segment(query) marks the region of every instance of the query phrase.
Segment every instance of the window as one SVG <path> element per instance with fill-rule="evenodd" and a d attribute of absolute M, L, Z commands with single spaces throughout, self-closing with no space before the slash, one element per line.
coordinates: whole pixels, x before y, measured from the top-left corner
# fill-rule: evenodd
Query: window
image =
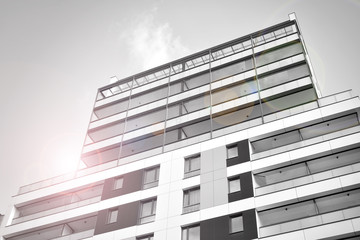
<path fill-rule="evenodd" d="M 185 163 L 184 176 L 185 178 L 195 176 L 200 174 L 200 155 L 196 155 L 191 157 L 185 158 Z"/>
<path fill-rule="evenodd" d="M 194 226 L 183 227 L 182 230 L 182 240 L 200 240 L 200 226 L 198 225 Z"/>
<path fill-rule="evenodd" d="M 117 221 L 118 211 L 118 209 L 111 209 L 108 211 L 107 222 L 108 224 L 113 223 Z"/>
<path fill-rule="evenodd" d="M 238 157 L 238 152 L 237 145 L 231 145 L 233 146 L 228 146 L 227 149 L 227 159 Z"/>
<path fill-rule="evenodd" d="M 200 206 L 200 187 L 195 187 L 197 188 L 187 189 L 189 190 L 184 190 L 184 198 L 183 209 L 183 213 L 187 213 L 199 210 Z"/>
<path fill-rule="evenodd" d="M 123 177 L 118 177 L 114 179 L 113 190 L 120 189 L 123 187 L 123 179 L 124 181 Z"/>
<path fill-rule="evenodd" d="M 140 216 L 139 223 L 141 224 L 151 222 L 155 220 L 156 206 L 157 199 L 151 199 L 150 200 L 142 201 L 141 203 Z"/>
<path fill-rule="evenodd" d="M 235 233 L 240 232 L 244 230 L 243 227 L 243 220 L 242 215 L 234 215 L 236 216 L 231 216 L 230 219 L 230 233 Z"/>
<path fill-rule="evenodd" d="M 152 233 L 151 235 L 141 236 L 142 237 L 137 237 L 136 240 L 153 240 L 154 238 Z"/>
<path fill-rule="evenodd" d="M 158 166 L 150 169 L 146 169 L 144 172 L 144 178 L 143 189 L 145 189 L 158 186 L 159 175 L 159 171 L 160 167 Z"/>
<path fill-rule="evenodd" d="M 240 176 L 238 176 L 236 177 L 231 178 L 228 180 L 229 188 L 229 193 L 232 193 L 236 192 L 241 191 Z"/>

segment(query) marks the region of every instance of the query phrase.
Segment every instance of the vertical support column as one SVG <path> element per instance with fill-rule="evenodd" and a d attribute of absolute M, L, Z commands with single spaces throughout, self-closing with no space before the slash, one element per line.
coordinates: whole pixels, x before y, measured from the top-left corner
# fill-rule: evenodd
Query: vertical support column
<path fill-rule="evenodd" d="M 261 111 L 262 123 L 264 123 L 264 117 L 262 105 L 261 96 L 260 91 L 261 91 L 259 82 L 258 78 L 256 62 L 256 57 L 254 51 L 254 45 L 253 38 L 251 35 L 251 42 L 252 56 L 253 62 L 255 73 L 255 80 L 257 84 L 257 89 L 259 101 Z"/>
<path fill-rule="evenodd" d="M 210 94 L 210 139 L 214 138 L 213 137 L 213 128 L 212 111 L 213 102 L 212 99 L 212 70 L 211 65 L 212 53 L 210 48 L 209 53 L 209 78 L 210 84 L 209 82 Z"/>
<path fill-rule="evenodd" d="M 130 106 L 132 94 L 133 86 L 134 86 L 135 76 L 133 76 L 130 88 L 130 92 L 128 102 L 128 104 L 125 117 L 124 126 L 124 130 L 122 135 L 121 138 L 120 146 L 119 151 L 117 163 L 118 166 L 121 165 L 120 162 L 121 158 L 120 160 L 122 149 L 124 136 L 126 132 L 127 124 L 128 113 Z"/>
<path fill-rule="evenodd" d="M 168 90 L 166 102 L 166 106 L 165 117 L 164 124 L 163 137 L 162 154 L 164 151 L 166 140 L 166 129 L 168 117 L 168 105 L 170 93 L 170 82 L 171 76 L 172 64 L 171 62 L 169 66 L 168 81 Z"/>

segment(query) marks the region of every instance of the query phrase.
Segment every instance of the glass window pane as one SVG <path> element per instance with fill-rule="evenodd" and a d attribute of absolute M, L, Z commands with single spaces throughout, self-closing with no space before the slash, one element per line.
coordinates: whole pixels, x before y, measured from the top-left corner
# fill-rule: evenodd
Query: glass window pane
<path fill-rule="evenodd" d="M 248 70 L 252 68 L 252 61 L 251 59 L 247 59 L 237 63 L 223 67 L 220 68 L 212 71 L 212 81 L 214 81 L 231 76 Z"/>
<path fill-rule="evenodd" d="M 233 233 L 243 231 L 243 220 L 242 216 L 238 216 L 234 217 L 231 217 L 230 220 L 230 232 Z"/>
<path fill-rule="evenodd" d="M 145 173 L 145 183 L 149 183 L 155 181 L 156 173 L 155 174 L 155 169 L 150 169 L 152 170 L 147 170 Z"/>
<path fill-rule="evenodd" d="M 159 172 L 160 168 L 159 167 L 155 167 L 157 168 L 148 169 L 144 171 L 144 180 L 143 189 L 151 188 L 152 187 L 156 187 L 158 184 L 159 176 Z"/>
<path fill-rule="evenodd" d="M 107 223 L 112 223 L 117 221 L 118 210 L 110 210 L 108 214 L 108 219 Z"/>
<path fill-rule="evenodd" d="M 238 178 L 229 180 L 229 192 L 231 193 L 236 192 L 241 190 L 240 180 L 239 176 Z"/>
<path fill-rule="evenodd" d="M 274 49 L 274 50 L 261 53 L 256 56 L 256 61 L 257 67 L 277 61 L 283 59 L 302 53 L 303 51 L 301 43 L 293 43 L 295 44 L 288 45 Z"/>
<path fill-rule="evenodd" d="M 182 240 L 187 240 L 188 239 L 187 234 L 188 230 L 189 229 L 186 228 L 182 229 Z"/>
<path fill-rule="evenodd" d="M 189 237 L 188 240 L 200 240 L 200 226 L 196 226 L 196 227 L 189 228 L 188 237 Z"/>
<path fill-rule="evenodd" d="M 200 191 L 201 190 L 198 189 L 190 191 L 190 196 L 189 205 L 199 204 L 198 203 L 200 202 Z"/>
<path fill-rule="evenodd" d="M 238 151 L 237 146 L 230 146 L 232 147 L 228 147 L 227 150 L 227 158 L 230 159 L 228 158 L 233 158 L 238 156 Z"/>
<path fill-rule="evenodd" d="M 194 157 L 196 158 L 192 158 L 191 161 L 191 171 L 197 170 L 200 169 L 200 157 Z"/>
<path fill-rule="evenodd" d="M 114 189 L 119 189 L 123 187 L 123 178 L 121 177 L 117 178 L 116 178 L 114 182 L 114 186 L 113 189 L 116 190 Z"/>
<path fill-rule="evenodd" d="M 152 209 L 152 202 L 146 202 L 142 203 L 142 206 L 141 217 L 143 217 L 151 215 Z"/>
<path fill-rule="evenodd" d="M 185 173 L 190 172 L 190 159 L 185 159 L 185 167 L 184 171 Z"/>

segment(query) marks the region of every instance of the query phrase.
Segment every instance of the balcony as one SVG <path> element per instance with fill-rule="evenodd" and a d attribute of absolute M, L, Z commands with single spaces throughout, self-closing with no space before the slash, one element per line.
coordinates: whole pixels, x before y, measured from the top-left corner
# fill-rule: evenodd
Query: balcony
<path fill-rule="evenodd" d="M 20 187 L 19 191 L 19 195 L 61 183 L 69 181 L 73 179 L 78 178 L 118 166 L 116 161 L 112 161 L 106 163 L 83 169 L 76 172 L 62 175 L 52 178 L 27 185 Z M 358 107 L 358 100 L 354 98 L 350 91 L 346 91 L 318 99 L 318 102 L 321 108 L 326 108 L 329 110 L 324 110 L 325 116 L 330 116 L 335 113 L 344 109 L 351 112 Z M 290 117 L 295 119 L 296 122 L 302 123 L 307 118 L 303 116 L 313 109 L 318 107 L 316 103 L 310 102 L 310 103 L 294 107 L 267 115 L 269 117 L 270 121 L 275 121 L 281 119 Z M 217 130 L 213 132 L 213 137 L 223 136 L 223 135 L 242 130 L 262 124 L 261 119 L 255 118 L 255 119 L 238 123 L 238 124 Z M 258 160 L 275 156 L 269 151 L 265 151 L 261 153 L 255 153 L 252 157 L 253 160 Z M 354 99 L 357 101 L 352 101 Z M 312 112 L 311 116 L 313 116 Z"/>
<path fill-rule="evenodd" d="M 39 218 L 53 214 L 60 213 L 72 209 L 77 208 L 95 203 L 100 201 L 103 187 L 103 182 L 97 182 L 99 183 L 94 183 L 89 186 L 86 186 L 79 189 L 74 189 L 70 192 L 64 192 L 47 197 L 43 199 L 37 199 L 36 202 L 32 202 L 26 205 L 17 207 L 16 215 L 13 219 L 11 225 L 24 222 Z"/>
<path fill-rule="evenodd" d="M 318 158 L 295 164 L 260 173 L 254 174 L 255 185 L 255 195 L 258 196 L 293 188 L 322 181 L 328 179 L 358 172 L 360 171 L 360 148 L 350 150 L 336 153 Z"/>
<path fill-rule="evenodd" d="M 313 199 L 264 211 L 258 212 L 259 220 L 259 234 L 261 238 L 282 234 L 299 230 L 322 226 L 328 224 L 355 219 L 360 217 L 360 189 L 355 189 Z M 340 229 L 338 229 L 340 234 Z"/>
<path fill-rule="evenodd" d="M 94 231 L 97 218 L 97 215 L 93 214 L 90 216 L 85 216 L 81 218 L 80 217 L 72 220 L 68 220 L 66 223 L 58 224 L 53 224 L 49 226 L 44 227 L 40 229 L 25 232 L 19 235 L 15 235 L 5 236 L 7 240 L 34 240 L 32 239 L 41 240 L 46 240 L 50 239 L 57 240 L 67 240 L 69 239 L 74 240 L 78 240 L 91 237 L 94 235 Z M 43 224 L 46 225 L 46 223 Z"/>

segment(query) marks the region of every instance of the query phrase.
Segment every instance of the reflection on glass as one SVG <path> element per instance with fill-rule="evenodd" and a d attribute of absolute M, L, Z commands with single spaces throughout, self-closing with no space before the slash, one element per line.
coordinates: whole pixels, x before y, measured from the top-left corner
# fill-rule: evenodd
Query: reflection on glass
<path fill-rule="evenodd" d="M 170 83 L 170 96 L 198 87 L 209 83 L 210 81 L 210 77 L 209 72 L 208 72 L 198 75 L 192 76 L 188 78 L 182 79 L 178 81 Z"/>
<path fill-rule="evenodd" d="M 251 58 L 226 66 L 220 66 L 222 67 L 214 70 L 212 70 L 212 81 L 216 81 L 224 78 L 229 77 L 236 74 L 249 70 L 253 68 L 253 62 Z"/>

